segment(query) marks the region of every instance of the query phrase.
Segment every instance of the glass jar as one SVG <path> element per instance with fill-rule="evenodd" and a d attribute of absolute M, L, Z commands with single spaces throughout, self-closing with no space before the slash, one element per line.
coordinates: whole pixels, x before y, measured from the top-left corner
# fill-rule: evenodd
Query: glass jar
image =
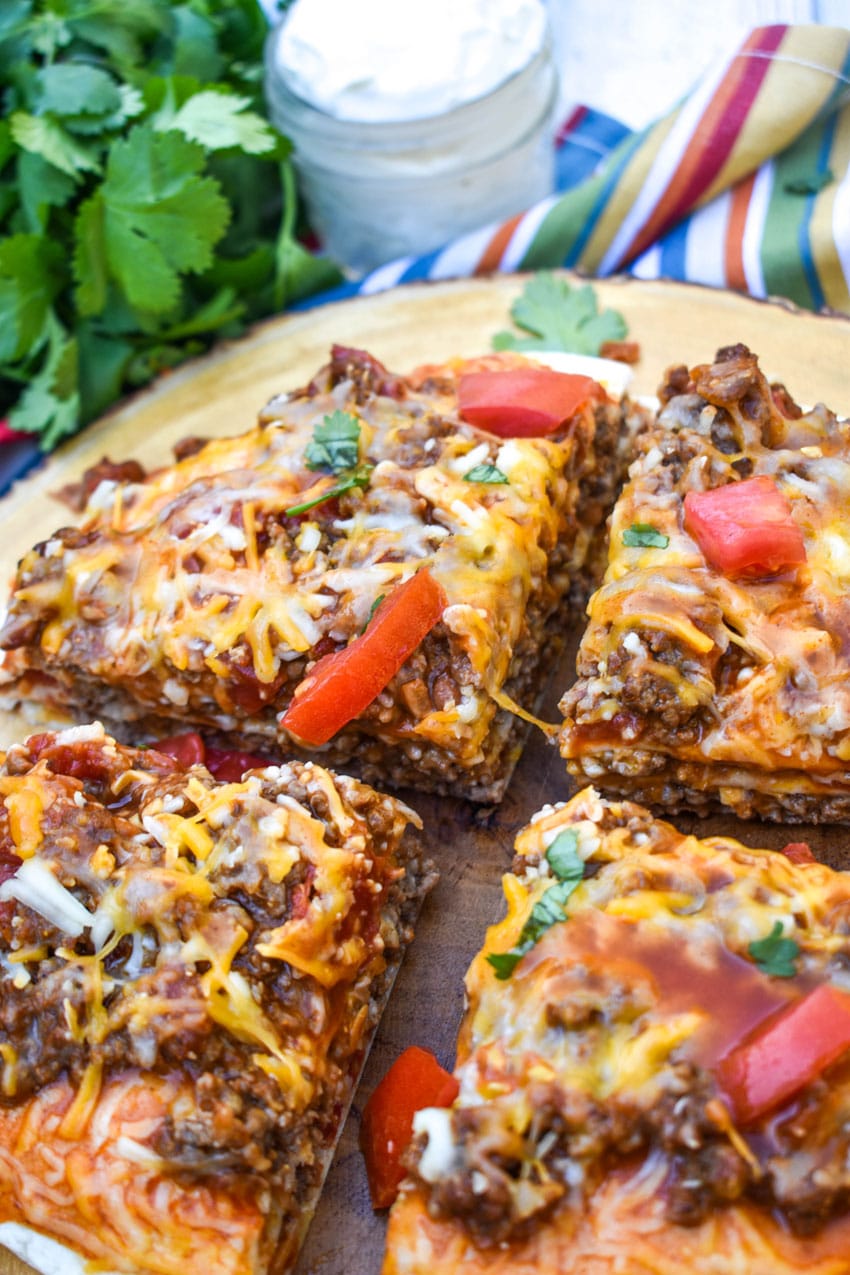
<path fill-rule="evenodd" d="M 549 31 L 533 59 L 486 94 L 440 114 L 400 121 L 376 122 L 339 118 L 313 106 L 289 89 L 275 53 L 283 23 L 270 34 L 266 57 L 266 90 L 271 118 L 294 143 L 293 159 L 312 226 L 330 257 L 359 275 L 397 257 L 428 253 L 466 231 L 511 217 L 552 192 L 556 178 L 552 129 L 558 86 Z"/>

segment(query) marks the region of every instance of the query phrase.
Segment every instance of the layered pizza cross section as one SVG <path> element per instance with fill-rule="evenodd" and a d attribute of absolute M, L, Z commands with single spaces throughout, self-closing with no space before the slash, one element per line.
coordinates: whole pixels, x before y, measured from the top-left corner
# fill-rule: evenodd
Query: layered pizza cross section
<path fill-rule="evenodd" d="M 589 378 L 555 373 L 514 354 L 430 368 L 403 379 L 361 351 L 335 347 L 331 360 L 304 389 L 271 401 L 254 430 L 234 438 L 185 445 L 177 462 L 148 475 L 109 468 L 88 483 L 81 526 L 61 529 L 23 557 L 0 638 L 5 651 L 6 702 L 40 700 L 83 721 L 98 718 L 129 743 L 188 729 L 260 754 L 296 746 L 335 764 L 356 762 L 364 778 L 489 800 L 501 797 L 519 751 L 522 726 L 511 708 L 534 703 L 541 664 L 559 638 L 570 602 L 586 595 L 604 523 L 621 477 L 631 435 L 644 421 L 638 408 L 612 400 Z"/>
<path fill-rule="evenodd" d="M 727 808 L 737 814 L 795 822 L 847 821 L 850 814 L 850 425 L 821 405 L 803 412 L 780 384 L 771 386 L 746 346 L 721 349 L 712 365 L 673 368 L 662 388 L 658 425 L 638 442 L 639 453 L 611 517 L 608 566 L 601 586 L 593 596 L 578 659 L 578 679 L 562 700 L 561 751 L 575 777 L 671 811 Z"/>

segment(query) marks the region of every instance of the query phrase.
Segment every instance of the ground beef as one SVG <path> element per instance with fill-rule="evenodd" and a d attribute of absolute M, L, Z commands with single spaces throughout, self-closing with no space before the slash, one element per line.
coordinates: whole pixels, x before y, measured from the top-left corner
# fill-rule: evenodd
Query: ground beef
<path fill-rule="evenodd" d="M 169 757 L 93 738 L 66 741 L 50 733 L 10 749 L 2 771 L 49 787 L 51 799 L 42 818 L 39 858 L 91 913 L 116 882 L 108 858 L 127 870 L 123 879 L 134 928 L 97 963 L 76 962 L 62 954 L 69 948 L 82 958 L 94 954 L 87 926 L 76 940 L 24 904 L 12 902 L 0 911 L 0 951 L 42 948 L 44 954 L 24 963 L 22 984 L 5 975 L 0 1005 L 0 1038 L 14 1050 L 16 1085 L 0 1102 L 18 1104 L 63 1075 L 76 1085 L 91 1062 L 99 1062 L 106 1076 L 134 1068 L 158 1074 L 186 1073 L 200 1101 L 194 1109 L 176 1113 L 157 1134 L 154 1148 L 178 1175 L 257 1171 L 299 1199 L 314 1185 L 321 1166 L 313 1151 L 329 1145 L 362 1058 L 365 1025 L 374 1019 L 401 944 L 409 939 L 412 912 L 433 877 L 411 849 L 398 848 L 407 816 L 396 802 L 349 778 L 335 779 L 333 801 L 314 770 L 293 764 L 264 776 L 252 810 L 235 802 L 208 879 L 214 895 L 169 886 L 167 852 L 146 830 L 143 811 L 194 814 L 186 771 Z M 360 831 L 369 858 L 354 857 L 369 878 L 350 877 L 355 901 L 336 931 L 341 944 L 357 933 L 370 945 L 364 967 L 332 989 L 257 950 L 257 944 L 288 920 L 303 918 L 317 888 L 317 865 L 301 854 L 281 881 L 274 879 L 254 844 L 264 812 L 274 811 L 278 795 L 299 802 L 325 825 L 325 843 L 345 849 L 352 819 L 363 819 L 370 836 Z M 231 965 L 283 1045 L 312 1038 L 327 1061 L 311 1102 L 299 1105 L 256 1061 L 257 1044 L 227 1030 L 212 1017 L 203 981 L 208 962 L 177 958 L 185 943 L 218 931 L 235 952 Z M 10 848 L 8 810 L 0 803 L 0 864 L 7 878 L 21 863 Z M 199 766 L 191 781 L 209 787 L 211 779 Z M 85 1031 L 95 1004 L 98 1031 Z M 168 1006 L 147 1015 L 145 1006 Z"/>
<path fill-rule="evenodd" d="M 788 1172 L 791 1137 L 774 1128 L 760 1140 L 759 1163 L 741 1155 L 725 1134 L 717 1114 L 722 1111 L 714 1078 L 691 1064 L 676 1063 L 663 1094 L 653 1102 L 615 1096 L 603 1102 L 555 1083 L 528 1083 L 527 1104 L 534 1113 L 532 1134 L 509 1133 L 510 1123 L 497 1118 L 498 1103 L 454 1110 L 452 1118 L 456 1157 L 455 1169 L 434 1183 L 421 1183 L 428 1194 L 430 1211 L 439 1216 L 458 1218 L 481 1247 L 523 1239 L 537 1226 L 540 1216 L 571 1198 L 575 1181 L 583 1181 L 582 1192 L 591 1191 L 610 1165 L 660 1148 L 670 1166 L 663 1186 L 667 1217 L 678 1225 L 696 1226 L 726 1204 L 748 1198 L 780 1212 L 787 1225 L 798 1234 L 811 1234 L 845 1206 L 850 1192 L 850 1131 L 838 1121 L 829 1140 L 816 1128 L 797 1135 L 797 1142 L 816 1148 L 803 1177 Z M 813 1085 L 807 1101 L 815 1112 L 824 1107 L 823 1083 Z M 407 1161 L 415 1177 L 424 1138 L 413 1145 Z M 560 1005 L 554 1027 L 573 1028 L 566 1008 Z"/>

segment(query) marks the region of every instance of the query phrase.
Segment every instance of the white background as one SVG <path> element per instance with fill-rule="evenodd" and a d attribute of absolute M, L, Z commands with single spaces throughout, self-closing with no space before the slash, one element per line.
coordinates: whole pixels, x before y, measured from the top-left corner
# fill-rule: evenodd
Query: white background
<path fill-rule="evenodd" d="M 776 22 L 817 22 L 828 25 L 850 27 L 850 0 L 548 0 L 561 75 L 562 114 L 577 102 L 603 110 L 636 129 L 665 113 L 685 94 L 717 55 L 735 45 L 751 28 Z"/>

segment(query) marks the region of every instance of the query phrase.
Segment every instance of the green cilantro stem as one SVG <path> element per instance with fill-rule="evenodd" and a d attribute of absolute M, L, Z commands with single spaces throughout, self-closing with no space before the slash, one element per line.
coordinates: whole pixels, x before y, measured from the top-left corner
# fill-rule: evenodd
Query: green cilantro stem
<path fill-rule="evenodd" d="M 365 489 L 368 485 L 373 466 L 369 464 L 363 464 L 344 476 L 338 481 L 310 500 L 286 508 L 283 512 L 287 517 L 300 515 L 321 504 L 355 488 Z"/>

